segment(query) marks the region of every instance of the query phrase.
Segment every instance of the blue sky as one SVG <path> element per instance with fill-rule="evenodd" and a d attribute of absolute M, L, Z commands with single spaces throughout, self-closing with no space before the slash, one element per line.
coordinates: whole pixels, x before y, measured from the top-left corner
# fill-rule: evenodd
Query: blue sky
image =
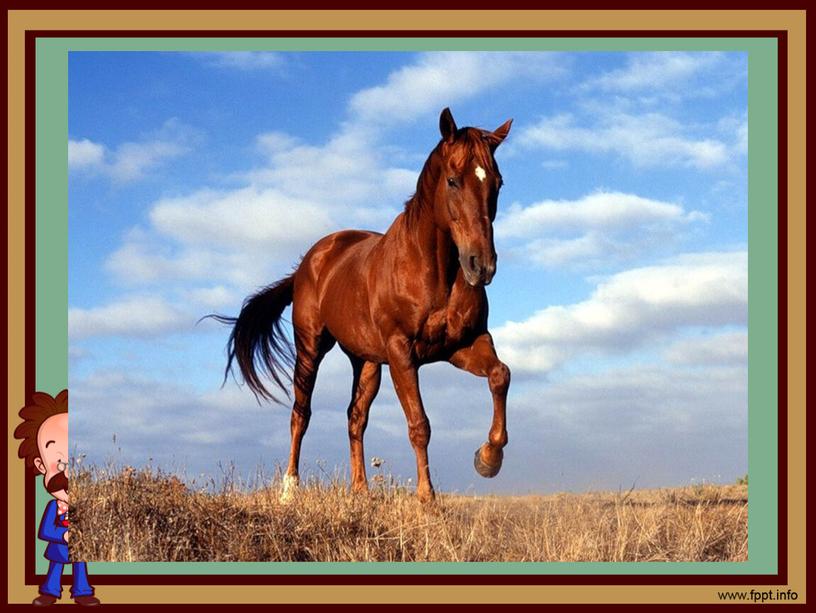
<path fill-rule="evenodd" d="M 342 228 L 385 230 L 412 192 L 424 159 L 438 140 L 438 113 L 449 105 L 458 123 L 492 129 L 513 117 L 512 133 L 496 154 L 505 181 L 495 226 L 499 270 L 489 289 L 491 327 L 499 355 L 514 371 L 507 409 L 510 441 L 502 474 L 482 481 L 472 469 L 472 452 L 486 437 L 492 411 L 487 383 L 444 364 L 424 367 L 419 374 L 433 433 L 430 451 L 432 474 L 439 489 L 499 493 L 681 485 L 705 480 L 729 482 L 747 472 L 747 59 L 744 53 L 695 52 L 621 53 L 366 53 L 254 53 L 72 52 L 69 58 L 69 383 L 72 394 L 72 442 L 91 459 L 140 465 L 147 462 L 191 475 L 219 475 L 219 464 L 233 463 L 241 476 L 286 462 L 289 409 L 259 403 L 232 379 L 221 389 L 227 329 L 198 318 L 209 312 L 237 313 L 244 296 L 284 275 L 319 237 Z M 321 474 L 317 465 L 348 467 L 345 413 L 352 378 L 346 358 L 337 349 L 326 358 L 318 380 L 302 461 L 304 473 Z M 404 417 L 387 376 L 371 413 L 365 455 L 385 458 L 385 468 L 406 479 L 416 475 Z"/>

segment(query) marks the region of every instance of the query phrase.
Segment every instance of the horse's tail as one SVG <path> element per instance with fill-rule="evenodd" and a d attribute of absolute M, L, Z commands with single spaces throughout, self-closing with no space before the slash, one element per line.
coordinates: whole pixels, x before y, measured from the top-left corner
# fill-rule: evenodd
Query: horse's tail
<path fill-rule="evenodd" d="M 291 382 L 290 371 L 294 365 L 295 352 L 281 325 L 281 316 L 284 310 L 293 300 L 294 273 L 272 284 L 246 299 L 238 317 L 211 315 L 214 320 L 233 326 L 227 345 L 228 360 L 225 372 L 225 381 L 232 369 L 233 360 L 236 360 L 244 380 L 256 396 L 281 403 L 263 384 L 259 375 L 265 373 L 290 397 L 288 387 L 284 381 Z"/>

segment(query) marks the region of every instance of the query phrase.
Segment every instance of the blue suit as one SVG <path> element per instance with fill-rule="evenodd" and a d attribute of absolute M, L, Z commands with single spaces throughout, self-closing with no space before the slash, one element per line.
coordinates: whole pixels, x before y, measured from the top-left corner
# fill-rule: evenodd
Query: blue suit
<path fill-rule="evenodd" d="M 64 537 L 69 528 L 62 523 L 66 520 L 67 514 L 58 515 L 58 507 L 56 499 L 52 499 L 47 505 L 40 523 L 38 537 L 48 543 L 45 553 L 45 557 L 50 562 L 46 580 L 41 586 L 39 590 L 41 594 L 46 594 L 60 598 L 62 589 L 61 580 L 64 564 L 69 563 L 69 549 Z M 71 593 L 72 599 L 81 596 L 91 596 L 95 593 L 93 588 L 88 582 L 86 562 L 72 562 L 72 582 Z"/>

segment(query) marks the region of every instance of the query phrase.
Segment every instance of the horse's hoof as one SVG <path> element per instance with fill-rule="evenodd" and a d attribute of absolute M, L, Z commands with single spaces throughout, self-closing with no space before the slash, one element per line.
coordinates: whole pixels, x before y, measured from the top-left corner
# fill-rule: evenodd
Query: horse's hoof
<path fill-rule="evenodd" d="M 474 465 L 475 469 L 479 475 L 485 478 L 493 478 L 499 473 L 502 465 L 503 452 L 500 448 L 498 451 L 498 462 L 494 465 L 488 464 L 482 460 L 481 454 L 482 450 L 482 446 L 476 450 L 474 458 Z"/>
<path fill-rule="evenodd" d="M 279 498 L 280 503 L 287 504 L 293 501 L 297 490 L 299 486 L 299 479 L 297 476 L 287 475 L 283 475 L 283 488 Z"/>

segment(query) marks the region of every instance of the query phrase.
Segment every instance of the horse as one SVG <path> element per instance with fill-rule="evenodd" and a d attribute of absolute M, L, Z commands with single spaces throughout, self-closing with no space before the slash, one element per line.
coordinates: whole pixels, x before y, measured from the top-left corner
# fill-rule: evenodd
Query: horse
<path fill-rule="evenodd" d="M 386 363 L 407 421 L 409 438 L 417 459 L 417 496 L 422 503 L 431 501 L 435 495 L 430 476 L 428 452 L 431 430 L 420 393 L 418 370 L 422 365 L 443 360 L 479 377 L 486 377 L 493 402 L 492 422 L 486 442 L 475 451 L 474 466 L 479 475 L 490 478 L 499 474 L 508 437 L 506 427 L 506 399 L 512 373 L 498 357 L 488 327 L 488 301 L 485 288 L 495 276 L 497 259 L 492 229 L 503 179 L 493 154 L 510 132 L 511 119 L 492 132 L 472 127 L 458 128 L 449 108 L 442 110 L 439 121 L 441 139 L 430 154 L 418 178 L 416 191 L 385 233 L 348 229 L 325 236 L 311 247 L 293 273 L 246 298 L 237 317 L 213 315 L 219 322 L 233 326 L 227 345 L 226 379 L 236 360 L 245 382 L 258 399 L 278 401 L 260 378 L 265 375 L 289 396 L 285 379 L 293 382 L 294 400 L 290 423 L 291 445 L 281 500 L 291 500 L 299 483 L 299 460 L 302 440 L 311 419 L 311 397 L 322 358 L 337 343 L 351 361 L 353 373 L 352 396 L 347 410 L 352 492 L 368 491 L 363 442 L 372 403 L 380 388 L 382 367 Z M 294 349 L 281 326 L 282 312 L 291 303 Z"/>

